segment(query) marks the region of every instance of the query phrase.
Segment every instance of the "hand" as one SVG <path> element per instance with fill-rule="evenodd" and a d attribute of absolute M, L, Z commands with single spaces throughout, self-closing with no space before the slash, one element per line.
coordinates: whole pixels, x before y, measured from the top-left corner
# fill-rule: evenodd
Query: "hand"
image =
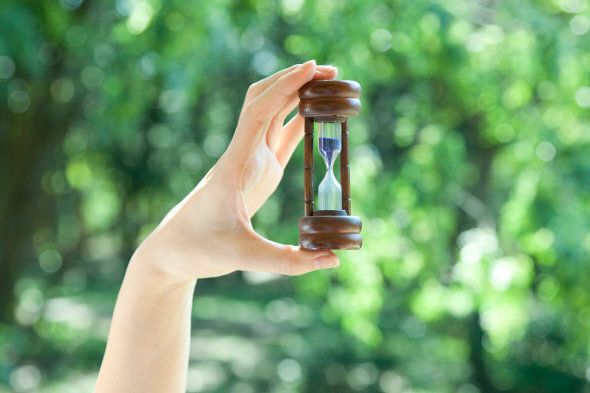
<path fill-rule="evenodd" d="M 273 272 L 291 275 L 298 275 L 321 268 L 336 267 L 339 263 L 337 256 L 331 251 L 306 251 L 293 246 L 282 245 L 264 238 L 254 231 L 250 219 L 276 189 L 288 161 L 303 135 L 304 120 L 298 114 L 284 126 L 285 118 L 299 103 L 297 92 L 304 84 L 313 79 L 333 79 L 338 71 L 332 66 L 317 66 L 313 60 L 283 70 L 250 86 L 247 92 L 236 130 L 227 150 L 192 192 L 173 208 L 161 223 L 143 242 L 132 259 L 132 263 L 179 280 L 189 280 L 223 275 L 238 270 Z"/>

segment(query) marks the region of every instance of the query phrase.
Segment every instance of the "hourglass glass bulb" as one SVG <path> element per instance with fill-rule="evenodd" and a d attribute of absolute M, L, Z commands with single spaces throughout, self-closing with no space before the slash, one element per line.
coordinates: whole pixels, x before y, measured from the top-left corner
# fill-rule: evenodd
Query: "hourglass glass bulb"
<path fill-rule="evenodd" d="M 320 122 L 318 131 L 319 141 L 318 146 L 320 153 L 326 164 L 327 171 L 325 176 L 318 188 L 318 210 L 342 210 L 342 192 L 341 187 L 336 178 L 333 171 L 334 163 L 341 150 L 341 123 L 337 122 L 330 123 L 328 122 Z"/>

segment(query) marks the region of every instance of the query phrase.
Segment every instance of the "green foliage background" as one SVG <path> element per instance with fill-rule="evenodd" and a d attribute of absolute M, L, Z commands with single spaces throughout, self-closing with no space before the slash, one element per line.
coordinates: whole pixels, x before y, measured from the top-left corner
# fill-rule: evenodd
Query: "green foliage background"
<path fill-rule="evenodd" d="M 590 111 L 590 4 L 585 0 L 446 1 L 228 0 L 201 1 L 159 0 L 55 1 L 7 0 L 0 3 L 0 330 L 0 392 L 90 392 L 100 363 L 114 301 L 128 260 L 135 247 L 173 205 L 195 185 L 229 143 L 247 85 L 280 68 L 312 58 L 339 67 L 341 77 L 359 81 L 363 87 L 363 114 L 351 122 L 353 210 L 364 219 L 364 247 L 358 252 L 341 253 L 342 267 L 292 279 L 244 272 L 198 283 L 193 319 L 193 339 L 188 388 L 189 392 L 590 392 Z M 255 228 L 277 241 L 296 243 L 296 220 L 302 213 L 302 153 L 298 150 L 276 194 L 255 218 Z"/>

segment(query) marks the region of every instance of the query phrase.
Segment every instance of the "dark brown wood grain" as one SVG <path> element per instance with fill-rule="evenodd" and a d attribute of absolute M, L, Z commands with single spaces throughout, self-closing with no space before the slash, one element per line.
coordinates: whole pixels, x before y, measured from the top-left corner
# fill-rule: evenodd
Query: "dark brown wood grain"
<path fill-rule="evenodd" d="M 300 247 L 306 250 L 357 250 L 361 248 L 362 244 L 362 238 L 360 234 L 337 234 L 320 233 L 316 234 L 300 234 L 299 239 Z"/>
<path fill-rule="evenodd" d="M 361 104 L 359 98 L 335 97 L 321 97 L 323 98 L 305 99 L 301 99 L 299 105 L 299 113 L 305 117 L 328 117 L 332 116 L 337 117 L 348 117 L 355 116 L 360 112 Z"/>
<path fill-rule="evenodd" d="M 310 99 L 328 97 L 341 97 L 356 98 L 360 97 L 361 87 L 359 83 L 355 81 L 345 80 L 315 80 L 307 83 L 299 90 L 298 94 L 300 99 Z"/>
<path fill-rule="evenodd" d="M 362 223 L 359 216 L 322 216 L 302 217 L 299 221 L 299 243 L 302 248 L 310 250 L 323 250 L 327 249 L 334 250 L 346 250 L 359 249 L 362 244 L 362 238 L 360 234 L 362 227 Z"/>
<path fill-rule="evenodd" d="M 302 217 L 299 221 L 299 228 L 302 233 L 310 234 L 319 233 L 359 233 L 362 227 L 362 223 L 360 217 L 356 216 L 339 215 L 335 216 L 321 216 L 317 215 L 310 217 Z"/>
<path fill-rule="evenodd" d="M 341 130 L 342 134 L 341 136 L 342 142 L 340 162 L 340 179 L 342 190 L 342 209 L 345 210 L 348 215 L 351 215 L 350 181 L 349 147 L 348 121 L 346 120 L 342 122 Z"/>
<path fill-rule="evenodd" d="M 313 118 L 305 117 L 304 156 L 304 192 L 305 216 L 312 216 L 313 214 L 314 193 L 313 186 L 313 166 L 314 162 L 313 149 L 313 130 L 314 126 L 313 122 Z"/>
<path fill-rule="evenodd" d="M 314 210 L 314 216 L 345 216 L 347 215 L 346 211 L 342 210 L 316 210 L 318 209 Z"/>

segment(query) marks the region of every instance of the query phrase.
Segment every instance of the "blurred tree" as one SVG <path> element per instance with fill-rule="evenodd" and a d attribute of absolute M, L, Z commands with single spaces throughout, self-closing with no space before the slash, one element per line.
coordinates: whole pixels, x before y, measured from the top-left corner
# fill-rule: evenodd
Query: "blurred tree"
<path fill-rule="evenodd" d="M 343 264 L 337 271 L 289 279 L 246 273 L 199 283 L 188 391 L 456 392 L 589 392 L 590 371 L 589 226 L 590 204 L 590 39 L 590 10 L 586 0 L 499 1 L 387 1 L 221 0 L 202 2 L 144 0 L 35 2 L 9 0 L 0 4 L 0 372 L 0 385 L 16 391 L 90 391 L 103 347 L 114 296 L 133 249 L 173 204 L 189 191 L 223 151 L 230 139 L 247 85 L 280 68 L 312 58 L 339 66 L 342 77 L 358 80 L 363 87 L 363 116 L 351 122 L 353 210 L 364 217 L 364 249 L 342 254 Z M 302 214 L 302 158 L 297 152 L 278 191 L 255 219 L 257 229 L 280 242 L 296 242 L 296 218 Z"/>

